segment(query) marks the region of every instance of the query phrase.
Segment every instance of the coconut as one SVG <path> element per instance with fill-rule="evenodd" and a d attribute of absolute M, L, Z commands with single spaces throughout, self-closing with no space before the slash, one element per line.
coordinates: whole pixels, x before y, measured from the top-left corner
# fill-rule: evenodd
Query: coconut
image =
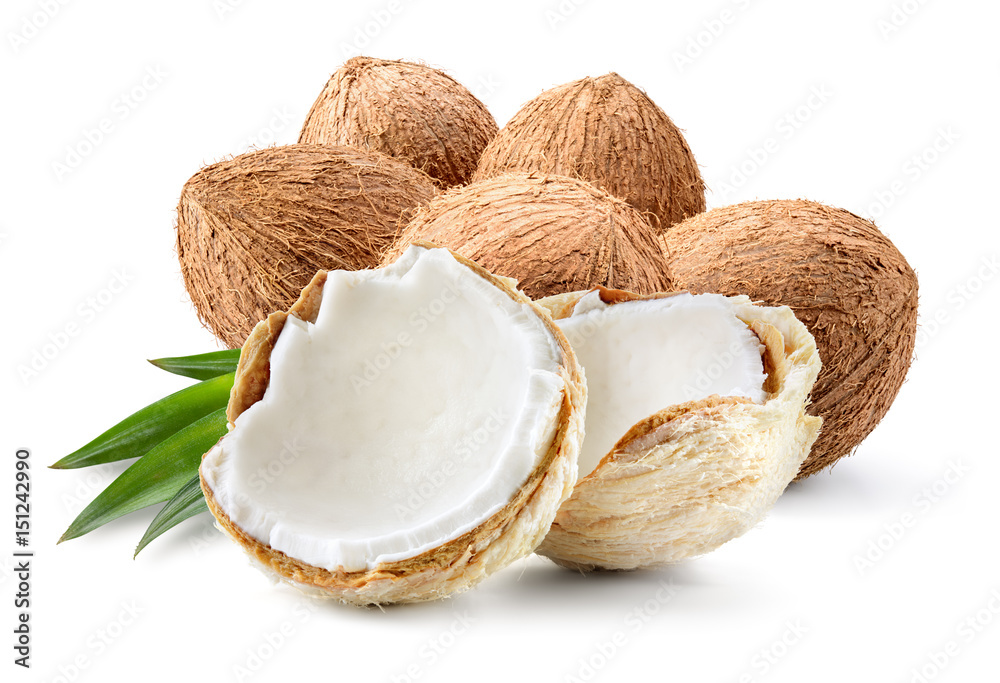
<path fill-rule="evenodd" d="M 556 176 L 510 174 L 481 181 L 441 195 L 420 211 L 403 232 L 398 243 L 387 253 L 386 260 L 394 259 L 411 241 L 426 240 L 452 249 L 497 274 L 518 279 L 521 289 L 534 298 L 601 285 L 647 293 L 669 289 L 671 283 L 659 243 L 648 223 L 633 207 L 582 181 Z"/>
<path fill-rule="evenodd" d="M 332 75 L 308 114 L 299 137 L 299 143 L 350 145 L 373 150 L 407 161 L 448 187 L 468 182 L 486 145 L 497 134 L 497 125 L 484 104 L 462 85 L 441 71 L 420 64 L 355 56 Z"/>
<path fill-rule="evenodd" d="M 660 294 L 646 297 L 600 289 L 542 299 L 539 304 L 549 309 L 568 338 L 588 378 L 588 402 L 578 481 L 571 497 L 562 506 L 538 552 L 572 569 L 636 569 L 675 563 L 710 551 L 757 525 L 796 474 L 817 434 L 822 420 L 806 413 L 809 393 L 821 365 L 813 338 L 789 308 L 755 306 L 747 296 Z"/>
<path fill-rule="evenodd" d="M 293 303 L 318 269 L 358 269 L 374 267 L 418 205 L 430 201 L 436 190 L 429 178 L 410 166 L 379 153 L 344 147 L 294 145 L 251 152 L 203 168 L 184 185 L 177 210 L 177 252 L 185 285 L 203 323 L 230 347 L 240 347 L 257 322 L 273 311 L 285 309 Z"/>
<path fill-rule="evenodd" d="M 536 171 L 581 178 L 628 202 L 647 216 L 660 233 L 674 223 L 705 209 L 704 184 L 694 157 L 681 132 L 661 109 L 642 91 L 614 72 L 597 78 L 585 78 L 548 90 L 524 105 L 504 127 L 484 151 L 473 180 L 479 180 L 510 171 Z"/>
<path fill-rule="evenodd" d="M 802 478 L 826 468 L 850 453 L 873 430 L 889 409 L 904 380 L 913 354 L 917 320 L 918 286 L 916 275 L 898 249 L 870 222 L 847 211 L 804 200 L 754 201 L 709 211 L 675 226 L 665 237 L 668 259 L 678 286 L 692 291 L 747 295 L 769 305 L 789 305 L 815 336 L 824 367 L 813 391 L 813 411 L 824 418 L 824 428 L 800 474 Z"/>
<path fill-rule="evenodd" d="M 222 528 L 264 572 L 311 594 L 357 604 L 421 601 L 443 597 L 467 588 L 533 550 L 541 542 L 560 504 L 572 490 L 580 444 L 586 388 L 572 350 L 549 316 L 508 283 L 448 250 L 414 246 L 392 265 L 380 270 L 319 272 L 288 313 L 274 313 L 258 325 L 243 347 L 227 412 L 231 429 L 203 459 L 199 473 L 209 508 Z"/>

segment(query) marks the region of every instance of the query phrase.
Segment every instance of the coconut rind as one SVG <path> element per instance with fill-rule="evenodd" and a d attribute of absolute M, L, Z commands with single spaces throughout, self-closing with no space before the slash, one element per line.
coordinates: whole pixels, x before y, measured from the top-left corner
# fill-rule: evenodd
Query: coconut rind
<path fill-rule="evenodd" d="M 764 345 L 768 398 L 760 405 L 742 398 L 713 396 L 667 408 L 636 424 L 590 474 L 582 478 L 560 509 L 545 540 L 536 552 L 566 567 L 583 570 L 626 570 L 671 564 L 706 553 L 743 534 L 761 520 L 799 470 L 819 432 L 822 419 L 806 414 L 810 390 L 822 365 L 813 338 L 788 307 L 766 308 L 752 305 L 748 297 L 731 297 L 740 318 L 754 329 Z M 583 292 L 538 303 L 565 318 Z"/>
<path fill-rule="evenodd" d="M 508 504 L 473 530 L 418 556 L 400 561 L 383 563 L 368 571 L 331 571 L 304 563 L 249 536 L 221 509 L 202 473 L 201 484 L 208 506 L 220 528 L 242 548 L 253 564 L 270 576 L 315 597 L 335 599 L 345 603 L 365 605 L 427 601 L 446 597 L 470 588 L 495 571 L 528 554 L 541 543 L 562 501 L 570 495 L 576 478 L 576 464 L 583 437 L 583 412 L 587 396 L 582 372 L 567 341 L 543 309 L 536 309 L 564 353 L 560 373 L 564 383 L 564 396 L 555 435 L 549 449 Z M 241 355 L 226 417 L 231 423 L 266 391 L 270 352 L 289 314 L 308 321 L 315 319 L 326 274 L 320 271 L 288 313 L 274 313 L 256 326 Z M 529 299 L 515 290 L 506 279 L 496 277 L 467 259 L 455 254 L 458 261 L 505 292 L 517 302 L 531 304 Z"/>

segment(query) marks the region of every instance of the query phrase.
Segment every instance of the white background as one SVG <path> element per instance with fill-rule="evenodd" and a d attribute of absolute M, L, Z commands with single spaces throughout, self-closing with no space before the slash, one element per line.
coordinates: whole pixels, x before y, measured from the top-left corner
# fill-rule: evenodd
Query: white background
<path fill-rule="evenodd" d="M 4 296 L 2 421 L 3 475 L 0 647 L 3 681 L 255 680 L 495 680 L 872 681 L 987 681 L 1000 671 L 1000 554 L 998 550 L 996 372 L 998 223 L 986 200 L 996 193 L 1000 5 L 984 1 L 848 0 L 820 3 L 784 0 L 649 3 L 575 0 L 486 4 L 421 0 L 328 3 L 204 0 L 163 3 L 6 0 L 0 10 L 2 118 L 0 265 Z M 641 87 L 684 129 L 710 187 L 710 207 L 753 198 L 811 198 L 875 219 L 920 275 L 922 325 L 917 358 L 891 413 L 852 458 L 790 489 L 760 527 L 702 559 L 660 572 L 581 576 L 531 557 L 452 601 L 378 611 L 310 603 L 286 588 L 272 586 L 202 517 L 170 532 L 133 561 L 131 551 L 153 513 L 146 510 L 69 543 L 54 544 L 71 519 L 122 467 L 57 472 L 43 468 L 137 408 L 187 384 L 144 363 L 146 358 L 216 349 L 186 298 L 174 252 L 174 209 L 181 184 L 203 165 L 256 145 L 295 142 L 302 119 L 328 77 L 347 56 L 360 54 L 422 60 L 445 69 L 484 99 L 501 125 L 526 101 L 551 85 L 615 70 Z M 13 666 L 13 454 L 17 447 L 31 448 L 34 479 L 33 668 Z M 33 356 L 73 324 L 76 331 L 34 376 L 24 376 Z M 118 272 L 128 283 L 96 312 L 87 300 L 103 297 Z M 111 120 L 100 140 L 86 148 L 103 118 Z"/>

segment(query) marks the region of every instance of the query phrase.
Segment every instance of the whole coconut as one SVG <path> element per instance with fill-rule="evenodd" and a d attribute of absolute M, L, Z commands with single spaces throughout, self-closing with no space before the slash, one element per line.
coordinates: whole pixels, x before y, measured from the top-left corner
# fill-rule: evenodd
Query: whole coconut
<path fill-rule="evenodd" d="M 468 182 L 486 145 L 497 134 L 497 125 L 484 104 L 462 85 L 441 71 L 420 64 L 355 56 L 332 75 L 308 114 L 299 138 L 300 143 L 348 145 L 374 150 L 408 162 L 437 180 L 445 187 Z"/>
<path fill-rule="evenodd" d="M 480 180 L 510 171 L 537 171 L 583 179 L 630 203 L 641 212 L 653 216 L 650 221 L 661 233 L 674 223 L 705 209 L 705 186 L 693 155 L 681 132 L 658 106 L 642 91 L 615 72 L 596 78 L 585 78 L 548 90 L 524 105 L 504 127 L 484 151 L 473 180 Z"/>
<path fill-rule="evenodd" d="M 815 337 L 823 366 L 812 392 L 812 413 L 823 417 L 823 428 L 798 476 L 802 478 L 822 470 L 849 453 L 872 431 L 888 410 L 904 380 L 911 361 L 916 334 L 918 285 L 916 275 L 894 245 L 870 222 L 847 211 L 804 200 L 753 201 L 710 211 L 675 225 L 664 237 L 668 261 L 678 287 L 695 292 L 712 292 L 728 295 L 744 294 L 770 305 L 789 305 Z"/>
<path fill-rule="evenodd" d="M 436 189 L 430 178 L 409 165 L 375 152 L 335 146 L 292 145 L 251 152 L 203 168 L 184 185 L 177 210 L 177 252 L 185 285 L 203 323 L 231 348 L 240 347 L 256 324 L 273 311 L 287 309 L 319 270 L 375 267 L 415 208 L 433 198 Z"/>
<path fill-rule="evenodd" d="M 450 248 L 496 274 L 518 279 L 520 289 L 535 298 L 602 285 L 646 294 L 669 289 L 671 282 L 661 249 L 652 228 L 634 208 L 585 182 L 566 177 L 525 174 L 509 174 L 475 183 L 443 194 L 421 209 L 386 255 L 386 262 L 392 261 L 413 241 L 427 241 Z"/>

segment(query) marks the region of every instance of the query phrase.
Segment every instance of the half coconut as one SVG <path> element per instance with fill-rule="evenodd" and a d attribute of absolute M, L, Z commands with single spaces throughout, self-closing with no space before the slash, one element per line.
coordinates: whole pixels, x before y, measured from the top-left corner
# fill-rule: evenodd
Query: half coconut
<path fill-rule="evenodd" d="M 806 414 L 809 394 L 821 366 L 814 339 L 788 307 L 755 306 L 747 296 L 659 294 L 646 297 L 600 288 L 540 299 L 565 333 L 588 377 L 586 438 L 581 452 L 578 481 L 571 497 L 564 503 L 538 552 L 565 566 L 580 569 L 635 569 L 669 564 L 709 552 L 758 524 L 796 474 L 818 434 L 822 419 Z"/>
<path fill-rule="evenodd" d="M 275 313 L 257 325 L 243 348 L 227 412 L 230 430 L 203 459 L 200 471 L 205 498 L 218 523 L 264 571 L 307 592 L 357 604 L 421 601 L 443 597 L 467 588 L 533 550 L 541 542 L 560 504 L 572 492 L 582 434 L 586 387 L 571 348 L 549 316 L 506 281 L 448 250 L 415 244 L 393 264 L 377 270 L 319 272 L 287 313 Z"/>

